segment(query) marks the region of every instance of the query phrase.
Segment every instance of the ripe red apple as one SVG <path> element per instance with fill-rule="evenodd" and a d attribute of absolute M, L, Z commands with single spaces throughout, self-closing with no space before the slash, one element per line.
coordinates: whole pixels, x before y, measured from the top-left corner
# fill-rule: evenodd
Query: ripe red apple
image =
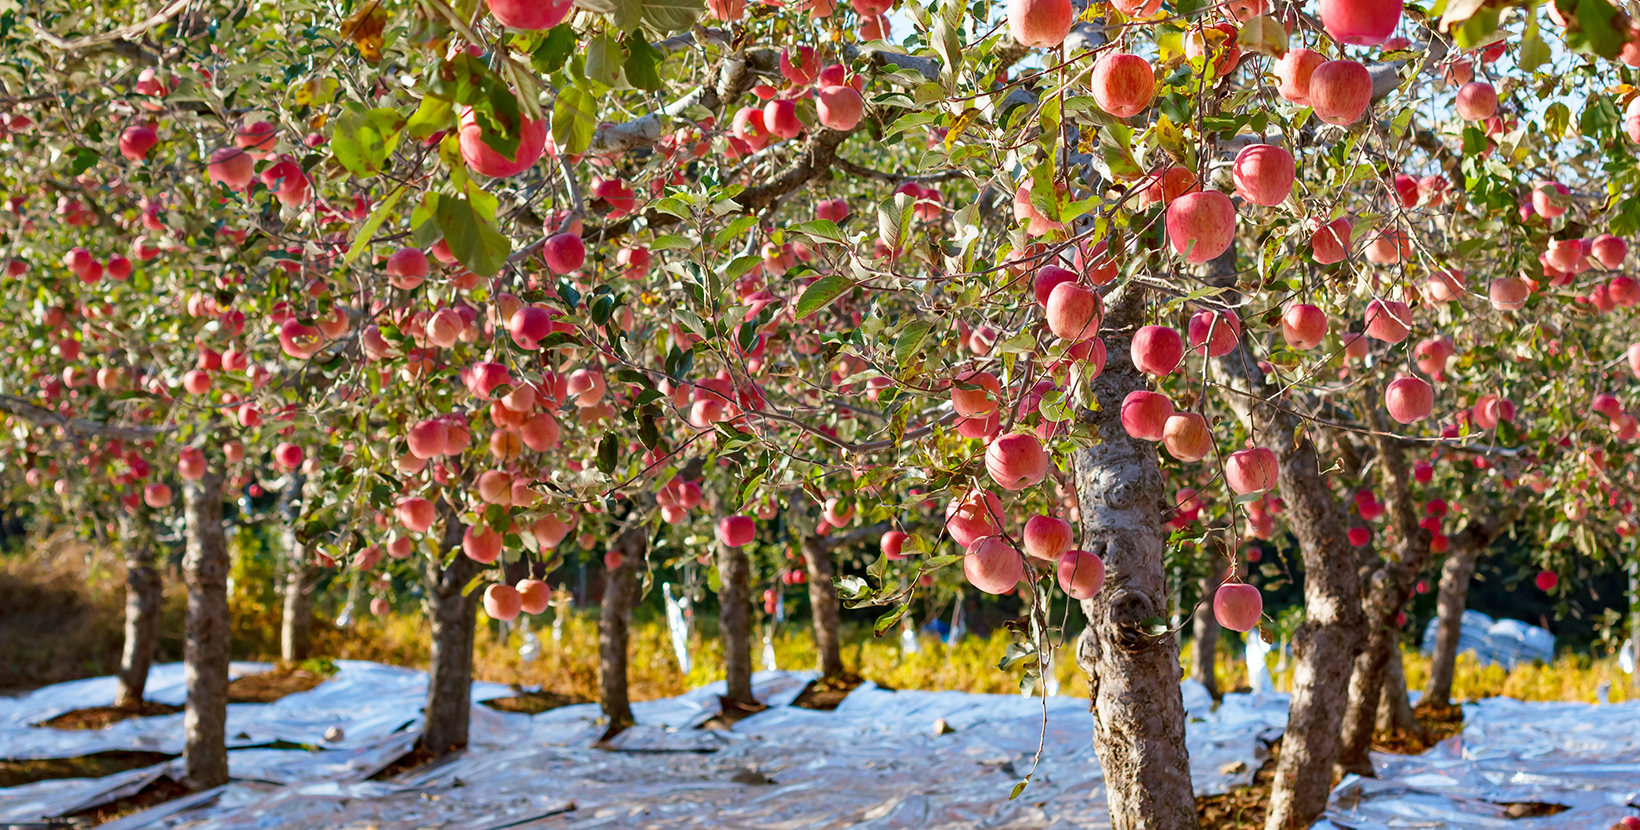
<path fill-rule="evenodd" d="M 1591 246 L 1591 254 L 1596 259 L 1607 269 L 1616 269 L 1621 267 L 1626 257 L 1628 247 L 1626 241 L 1610 234 L 1601 234 L 1593 239 Z M 114 263 L 110 259 L 110 271 Z"/>
<path fill-rule="evenodd" d="M 1230 198 L 1221 192 L 1208 190 L 1190 193 L 1176 199 L 1166 210 L 1166 226 L 1168 237 L 1174 250 L 1191 264 L 1201 264 L 1213 259 L 1228 250 L 1233 240 L 1236 226 L 1236 212 Z"/>
<path fill-rule="evenodd" d="M 517 590 L 504 584 L 494 583 L 487 587 L 483 596 L 483 604 L 486 615 L 498 621 L 510 621 L 516 618 L 522 609 L 522 598 Z"/>
<path fill-rule="evenodd" d="M 1473 81 L 1463 85 L 1457 93 L 1455 107 L 1460 117 L 1467 121 L 1482 121 L 1493 116 L 1498 109 L 1498 97 L 1493 85 L 1482 81 Z"/>
<path fill-rule="evenodd" d="M 1126 432 L 1132 437 L 1153 442 L 1163 440 L 1167 421 L 1174 413 L 1172 402 L 1166 395 L 1143 390 L 1135 390 L 1126 396 L 1121 407 L 1119 417 Z"/>
<path fill-rule="evenodd" d="M 1233 310 L 1204 310 L 1198 312 L 1189 320 L 1187 328 L 1192 348 L 1197 354 L 1212 357 L 1220 357 L 1233 351 L 1239 344 L 1241 329 L 1239 317 Z"/>
<path fill-rule="evenodd" d="M 1033 296 L 1039 304 L 1046 306 L 1054 288 L 1063 283 L 1074 283 L 1077 279 L 1076 273 L 1066 268 L 1056 265 L 1045 265 L 1037 271 L 1032 283 Z"/>
<path fill-rule="evenodd" d="M 1183 462 L 1193 462 L 1198 461 L 1212 453 L 1214 439 L 1203 415 L 1192 412 L 1172 414 L 1165 422 L 1162 439 L 1164 446 L 1172 456 Z"/>
<path fill-rule="evenodd" d="M 837 223 L 843 221 L 850 213 L 848 202 L 841 198 L 823 200 L 816 205 L 816 218 L 827 220 Z"/>
<path fill-rule="evenodd" d="M 483 522 L 476 526 L 468 526 L 464 531 L 462 544 L 464 554 L 475 561 L 486 564 L 496 561 L 501 555 L 503 547 L 503 537 Z"/>
<path fill-rule="evenodd" d="M 1391 382 L 1386 388 L 1384 397 L 1385 405 L 1393 419 L 1402 424 L 1409 424 L 1429 417 L 1433 404 L 1433 391 L 1428 383 L 1419 378 L 1404 375 Z"/>
<path fill-rule="evenodd" d="M 1096 554 L 1080 550 L 1068 550 L 1060 557 L 1057 566 L 1057 574 L 1060 587 L 1071 599 L 1082 600 L 1090 599 L 1101 591 L 1105 578 L 1105 562 Z"/>
<path fill-rule="evenodd" d="M 1506 276 L 1494 280 L 1490 283 L 1488 292 L 1490 301 L 1495 309 L 1503 311 L 1515 311 L 1523 309 L 1530 294 L 1530 290 L 1525 281 L 1518 277 Z"/>
<path fill-rule="evenodd" d="M 1270 144 L 1252 144 L 1243 148 L 1236 157 L 1233 164 L 1233 178 L 1237 195 L 1247 201 L 1264 206 L 1276 206 L 1285 201 L 1292 190 L 1295 178 L 1295 163 L 1291 154 L 1285 149 Z"/>
<path fill-rule="evenodd" d="M 722 518 L 717 525 L 716 535 L 719 542 L 729 547 L 740 547 L 751 542 L 756 537 L 756 522 L 752 517 L 744 515 L 736 515 Z"/>
<path fill-rule="evenodd" d="M 1242 583 L 1231 583 L 1219 586 L 1214 594 L 1213 605 L 1215 618 L 1223 628 L 1245 633 L 1256 627 L 1262 614 L 1262 596 L 1256 587 Z"/>
<path fill-rule="evenodd" d="M 143 494 L 144 502 L 148 507 L 156 509 L 166 507 L 171 503 L 173 496 L 171 489 L 168 485 L 161 483 L 150 483 L 144 489 Z"/>
<path fill-rule="evenodd" d="M 790 48 L 782 48 L 780 60 L 780 71 L 792 86 L 805 86 L 813 82 L 819 71 L 818 56 L 813 46 L 798 46 L 796 51 L 797 61 L 792 61 L 792 52 Z"/>
<path fill-rule="evenodd" d="M 977 489 L 960 498 L 953 498 L 948 504 L 946 510 L 946 529 L 950 536 L 960 547 L 969 548 L 983 537 L 992 536 L 999 532 L 1003 509 L 999 498 L 989 491 Z"/>
<path fill-rule="evenodd" d="M 1558 576 L 1554 571 L 1546 570 L 1537 574 L 1534 581 L 1539 590 L 1547 593 L 1553 590 L 1558 584 Z"/>
<path fill-rule="evenodd" d="M 821 88 L 816 95 L 816 111 L 819 122 L 827 128 L 840 131 L 851 131 L 857 126 L 862 116 L 864 104 L 861 94 L 851 86 L 843 85 L 834 85 Z"/>
<path fill-rule="evenodd" d="M 122 155 L 128 159 L 134 161 L 142 160 L 150 149 L 157 143 L 158 139 L 157 133 L 150 127 L 141 124 L 127 128 L 123 133 L 119 141 L 119 148 Z"/>
<path fill-rule="evenodd" d="M 1143 373 L 1159 377 L 1168 375 L 1175 371 L 1182 360 L 1184 349 L 1182 338 L 1177 331 L 1167 326 L 1148 325 L 1136 330 L 1130 345 L 1130 356 L 1135 367 Z"/>
<path fill-rule="evenodd" d="M 521 610 L 532 615 L 543 613 L 550 604 L 551 598 L 551 589 L 545 582 L 534 579 L 523 579 L 516 584 L 515 589 L 521 599 Z"/>
<path fill-rule="evenodd" d="M 1022 555 L 1010 545 L 1001 536 L 985 536 L 968 549 L 964 561 L 963 568 L 966 579 L 982 592 L 997 595 L 1013 590 L 1024 576 L 1024 565 Z"/>
<path fill-rule="evenodd" d="M 958 415 L 965 417 L 979 417 L 995 411 L 998 403 L 1003 398 L 1000 384 L 995 376 L 987 372 L 970 371 L 957 376 L 952 385 L 951 397 L 954 409 Z M 981 387 L 977 389 L 960 389 L 958 384 Z"/>
<path fill-rule="evenodd" d="M 242 190 L 246 188 L 254 176 L 254 161 L 248 152 L 238 147 L 222 147 L 213 152 L 207 167 L 208 175 L 213 183 L 225 185 L 231 190 Z"/>
<path fill-rule="evenodd" d="M 1393 300 L 1375 300 L 1368 303 L 1365 315 L 1366 332 L 1368 336 L 1393 344 L 1402 342 L 1409 334 L 1412 321 L 1410 309 L 1406 303 Z"/>
<path fill-rule="evenodd" d="M 1311 243 L 1312 256 L 1317 263 L 1325 265 L 1342 261 L 1347 257 L 1351 247 L 1352 224 L 1348 219 L 1341 217 L 1318 227 L 1312 236 Z"/>
<path fill-rule="evenodd" d="M 790 139 L 797 137 L 803 131 L 803 125 L 797 114 L 795 101 L 783 98 L 775 98 L 767 103 L 764 108 L 764 123 L 770 133 L 781 138 Z"/>
<path fill-rule="evenodd" d="M 1283 338 L 1291 346 L 1300 350 L 1308 350 L 1319 346 L 1325 338 L 1328 328 L 1328 323 L 1325 313 L 1318 307 L 1311 304 L 1295 303 L 1289 305 L 1282 315 L 1281 322 Z"/>
<path fill-rule="evenodd" d="M 1045 477 L 1052 465 L 1052 460 L 1035 434 L 1014 432 L 1001 436 L 990 442 L 985 458 L 987 471 L 997 484 L 1007 490 L 1020 490 L 1038 483 Z"/>
<path fill-rule="evenodd" d="M 203 450 L 197 447 L 183 447 L 178 454 L 178 473 L 184 480 L 198 480 L 204 476 L 207 466 Z"/>
<path fill-rule="evenodd" d="M 547 127 L 544 121 L 536 121 L 520 114 L 521 124 L 518 130 L 518 144 L 513 155 L 508 157 L 496 151 L 483 141 L 481 127 L 473 110 L 468 107 L 461 115 L 458 138 L 462 156 L 473 171 L 494 178 L 505 178 L 517 175 L 534 166 L 544 153 L 547 134 Z"/>
<path fill-rule="evenodd" d="M 884 533 L 880 538 L 879 546 L 881 553 L 889 560 L 901 560 L 907 558 L 902 552 L 903 546 L 908 537 L 905 532 L 897 530 L 891 530 Z"/>
<path fill-rule="evenodd" d="M 1404 0 L 1320 0 L 1319 12 L 1324 28 L 1333 40 L 1346 44 L 1366 46 L 1374 46 L 1384 43 L 1393 33 L 1401 18 Z"/>
<path fill-rule="evenodd" d="M 486 0 L 490 12 L 499 22 L 508 27 L 529 30 L 549 30 L 563 22 L 573 8 L 573 0 L 562 0 L 558 3 L 551 0 Z"/>
<path fill-rule="evenodd" d="M 1051 48 L 1057 47 L 1064 41 L 1075 19 L 1075 12 L 1071 0 L 1008 0 L 1006 11 L 1010 33 L 1021 46 Z"/>
<path fill-rule="evenodd" d="M 543 243 L 542 256 L 548 267 L 553 273 L 563 275 L 579 270 L 585 264 L 585 246 L 579 235 L 571 232 L 557 233 Z"/>
<path fill-rule="evenodd" d="M 1031 557 L 1045 561 L 1055 561 L 1074 544 L 1072 525 L 1060 519 L 1045 515 L 1035 515 L 1026 521 L 1022 536 L 1024 551 Z"/>
<path fill-rule="evenodd" d="M 531 523 L 530 532 L 542 548 L 551 549 L 557 547 L 569 533 L 571 526 L 554 515 L 548 515 Z"/>
<path fill-rule="evenodd" d="M 1064 282 L 1054 287 L 1049 295 L 1045 310 L 1045 315 L 1050 329 L 1058 338 L 1074 341 L 1080 341 L 1096 334 L 1101 323 L 1103 309 L 1100 295 L 1091 288 L 1072 282 Z"/>
<path fill-rule="evenodd" d="M 276 462 L 287 469 L 293 470 L 301 465 L 304 455 L 303 447 L 287 442 L 282 442 L 275 447 L 274 456 Z"/>
<path fill-rule="evenodd" d="M 436 518 L 434 505 L 426 499 L 418 497 L 407 497 L 399 500 L 396 506 L 395 511 L 398 521 L 408 529 L 414 532 L 426 532 L 431 526 Z"/>
<path fill-rule="evenodd" d="M 1431 375 L 1437 375 L 1445 372 L 1447 361 L 1455 353 L 1455 349 L 1449 340 L 1443 337 L 1437 338 L 1428 338 L 1419 342 L 1414 350 L 1414 360 L 1420 370 Z"/>
<path fill-rule="evenodd" d="M 1279 464 L 1273 452 L 1266 448 L 1258 447 L 1234 452 L 1225 461 L 1225 478 L 1232 490 L 1239 495 L 1268 491 L 1276 487 L 1279 474 Z"/>
<path fill-rule="evenodd" d="M 713 18 L 720 21 L 727 22 L 738 20 L 744 13 L 746 4 L 745 0 L 706 0 L 706 7 Z"/>
<path fill-rule="evenodd" d="M 1308 106 L 1310 102 L 1309 92 L 1311 77 L 1315 69 L 1327 60 L 1321 53 L 1308 49 L 1296 48 L 1289 50 L 1275 62 L 1274 71 L 1278 79 L 1278 93 L 1287 100 L 1301 106 Z"/>
<path fill-rule="evenodd" d="M 1563 215 L 1567 210 L 1565 197 L 1569 196 L 1570 191 L 1565 185 L 1552 181 L 1544 181 L 1535 186 L 1531 195 L 1531 203 L 1533 208 L 1538 214 L 1546 219 L 1552 219 Z"/>
<path fill-rule="evenodd" d="M 1345 126 L 1357 121 L 1371 104 L 1372 78 L 1366 67 L 1354 60 L 1332 60 L 1321 64 L 1312 72 L 1309 90 L 1311 104 L 1317 117 L 1328 123 Z M 1393 0 L 1399 7 L 1400 0 Z"/>
<path fill-rule="evenodd" d="M 1121 118 L 1133 117 L 1146 109 L 1154 98 L 1155 81 L 1151 63 L 1136 55 L 1112 51 L 1104 55 L 1095 63 L 1090 83 L 1093 96 L 1100 109 L 1111 115 Z"/>

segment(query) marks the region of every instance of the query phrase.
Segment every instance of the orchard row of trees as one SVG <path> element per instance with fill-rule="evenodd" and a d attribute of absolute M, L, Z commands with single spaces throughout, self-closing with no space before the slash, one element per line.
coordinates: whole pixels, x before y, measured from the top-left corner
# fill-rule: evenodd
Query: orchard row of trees
<path fill-rule="evenodd" d="M 300 656 L 311 588 L 322 568 L 373 570 L 384 557 L 415 563 L 434 638 L 424 746 L 438 753 L 465 745 L 476 606 L 502 620 L 546 607 L 546 585 L 506 579 L 508 563 L 550 571 L 566 538 L 607 553 L 600 656 L 611 728 L 627 723 L 625 628 L 650 571 L 692 558 L 713 566 L 723 612 L 730 700 L 750 704 L 751 547 L 787 544 L 802 558 L 826 672 L 838 673 L 837 608 L 879 607 L 878 634 L 898 624 L 915 595 L 961 585 L 1026 599 L 1013 663 L 1029 683 L 1066 635 L 1046 610 L 1062 591 L 1088 619 L 1073 648 L 1094 692 L 1095 740 L 1116 827 L 1195 827 L 1166 570 L 1188 565 L 1214 596 L 1194 627 L 1256 630 L 1263 612 L 1240 542 L 1289 534 L 1300 553 L 1304 600 L 1291 707 L 1268 826 L 1306 827 L 1324 808 L 1334 768 L 1371 773 L 1366 755 L 1385 678 L 1397 677 L 1394 620 L 1441 554 L 1442 665 L 1448 666 L 1474 561 L 1504 532 L 1542 540 L 1540 589 L 1564 594 L 1590 573 L 1634 560 L 1632 375 L 1640 373 L 1628 310 L 1639 300 L 1625 240 L 1640 229 L 1631 23 L 1605 0 L 1412 6 L 1393 0 L 1072 3 L 1068 0 L 905 4 L 914 32 L 891 32 L 890 3 L 561 2 L 138 3 L 113 14 L 50 0 L 0 13 L 0 259 L 5 265 L 4 473 L 13 493 L 122 536 L 132 564 L 128 686 L 136 697 L 157 588 L 144 526 L 177 522 L 187 537 L 190 785 L 222 783 L 227 641 L 222 504 L 234 491 L 283 477 L 288 657 Z M 879 550 L 865 577 L 836 575 L 833 551 L 866 542 Z"/>

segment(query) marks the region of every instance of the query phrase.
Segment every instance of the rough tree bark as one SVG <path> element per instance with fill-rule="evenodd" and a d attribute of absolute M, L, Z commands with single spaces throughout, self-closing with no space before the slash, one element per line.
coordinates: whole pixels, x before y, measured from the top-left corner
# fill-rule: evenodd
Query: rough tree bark
<path fill-rule="evenodd" d="M 436 505 L 444 526 L 437 555 L 429 557 L 424 566 L 424 609 L 431 623 L 432 637 L 424 731 L 421 740 L 421 748 L 438 755 L 460 750 L 468 744 L 476 612 L 483 594 L 476 590 L 464 596 L 462 592 L 467 583 L 483 569 L 483 565 L 462 554 L 456 555 L 447 568 L 442 564 L 448 554 L 460 546 L 464 529 L 453 506 L 441 497 Z"/>
<path fill-rule="evenodd" d="M 219 786 L 229 781 L 225 733 L 230 654 L 230 628 L 226 585 L 229 566 L 227 547 L 222 522 L 222 474 L 211 470 L 200 479 L 185 483 L 186 552 L 183 566 L 187 588 L 187 610 L 185 628 L 185 677 L 188 691 L 185 718 L 184 783 L 196 791 Z"/>
<path fill-rule="evenodd" d="M 1103 770 L 1114 829 L 1173 830 L 1198 826 L 1184 735 L 1185 716 L 1179 684 L 1181 670 L 1174 638 L 1156 635 L 1149 620 L 1167 615 L 1168 595 L 1165 577 L 1163 519 L 1169 512 L 1155 444 L 1130 437 L 1118 421 L 1122 400 L 1132 391 L 1149 388 L 1129 358 L 1133 330 L 1142 324 L 1143 299 L 1137 289 L 1107 297 L 1110 307 L 1105 325 L 1108 362 L 1091 386 L 1100 411 L 1080 413 L 1099 430 L 1100 444 L 1075 454 L 1075 472 L 1082 526 L 1082 548 L 1104 557 L 1107 578 L 1102 592 L 1081 604 L 1089 623 L 1077 642 L 1077 661 L 1089 678 L 1094 716 L 1094 746 Z"/>
<path fill-rule="evenodd" d="M 162 578 L 154 563 L 153 541 L 145 521 L 138 514 L 125 522 L 124 531 L 127 592 L 125 602 L 124 644 L 118 677 L 119 685 L 115 706 L 121 708 L 139 707 L 145 694 L 145 686 L 152 663 L 159 631 L 163 591 Z"/>
<path fill-rule="evenodd" d="M 1403 659 L 1399 647 L 1391 645 L 1393 650 L 1388 659 L 1387 669 L 1377 710 L 1375 729 L 1384 732 L 1399 732 L 1416 734 L 1422 731 L 1409 700 L 1404 671 Z"/>
<path fill-rule="evenodd" d="M 752 651 L 750 589 L 750 567 L 745 553 L 739 549 L 720 544 L 716 553 L 721 583 L 719 625 L 724 644 L 727 690 L 725 702 L 754 707 L 756 703 L 751 687 Z"/>
<path fill-rule="evenodd" d="M 606 571 L 606 582 L 600 609 L 599 645 L 600 655 L 600 705 L 610 723 L 602 739 L 606 741 L 634 723 L 628 692 L 628 646 L 632 609 L 638 598 L 639 589 L 638 572 L 646 559 L 648 536 L 643 524 L 635 524 L 623 531 L 615 541 L 614 548 L 623 557 L 620 566 Z"/>
<path fill-rule="evenodd" d="M 1285 521 L 1298 541 L 1304 568 L 1305 618 L 1293 636 L 1294 668 L 1288 725 L 1273 785 L 1266 830 L 1308 827 L 1325 808 L 1339 746 L 1339 731 L 1353 659 L 1361 645 L 1363 620 L 1354 557 L 1346 541 L 1344 508 L 1327 483 L 1315 446 L 1296 413 L 1267 403 L 1278 391 L 1265 384 L 1255 356 L 1243 346 L 1214 362 L 1213 371 L 1230 391 L 1225 397 L 1260 445 L 1272 449 L 1279 463 L 1278 487 L 1286 506 Z M 1233 251 L 1209 265 L 1220 284 L 1234 284 L 1235 268 Z"/>
<path fill-rule="evenodd" d="M 281 495 L 279 509 L 284 521 L 281 535 L 286 563 L 281 630 L 281 660 L 286 663 L 294 663 L 307 659 L 310 655 L 312 616 L 312 593 L 318 581 L 319 569 L 309 563 L 307 553 L 298 536 L 297 529 L 305 477 L 299 472 L 293 472 Z"/>
<path fill-rule="evenodd" d="M 1201 578 L 1200 585 L 1200 599 L 1193 613 L 1192 629 L 1193 643 L 1190 677 L 1204 685 L 1214 699 L 1220 698 L 1215 675 L 1217 645 L 1219 640 L 1220 628 L 1213 610 L 1213 597 L 1225 576 L 1224 560 L 1215 556 L 1213 570 Z"/>
<path fill-rule="evenodd" d="M 1418 576 L 1429 562 L 1431 533 L 1418 525 L 1418 512 L 1411 493 L 1412 482 L 1403 447 L 1398 437 L 1385 434 L 1386 424 L 1375 408 L 1369 408 L 1368 422 L 1374 429 L 1379 463 L 1389 514 L 1398 537 L 1398 551 L 1383 557 L 1378 568 L 1370 574 L 1363 610 L 1366 616 L 1367 642 L 1355 661 L 1341 733 L 1341 745 L 1337 765 L 1339 772 L 1373 775 L 1370 752 L 1386 668 L 1393 653 L 1397 657 L 1398 629 L 1393 622 L 1411 595 Z"/>
<path fill-rule="evenodd" d="M 834 581 L 834 567 L 830 547 L 825 538 L 812 534 L 801 538 L 801 548 L 807 571 L 809 596 L 813 617 L 813 634 L 819 656 L 820 670 L 824 677 L 835 677 L 844 673 L 839 640 L 840 604 Z"/>
<path fill-rule="evenodd" d="M 1471 511 L 1478 518 L 1471 519 L 1461 532 L 1450 537 L 1448 558 L 1443 567 L 1439 584 L 1436 640 L 1432 660 L 1430 681 L 1423 698 L 1434 706 L 1449 707 L 1463 612 L 1466 607 L 1467 592 L 1479 558 L 1485 551 L 1520 514 L 1520 508 L 1512 504 L 1498 512 L 1483 508 Z"/>

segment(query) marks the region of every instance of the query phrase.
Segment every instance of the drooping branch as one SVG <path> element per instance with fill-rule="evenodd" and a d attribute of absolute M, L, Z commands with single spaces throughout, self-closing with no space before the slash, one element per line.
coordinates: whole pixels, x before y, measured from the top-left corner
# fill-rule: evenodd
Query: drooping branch
<path fill-rule="evenodd" d="M 59 49 L 66 51 L 74 51 L 98 45 L 127 39 L 147 31 L 168 21 L 188 7 L 190 0 L 172 0 L 172 2 L 150 17 L 137 23 L 111 30 L 101 34 L 69 41 L 58 36 L 36 23 L 36 33 L 40 39 Z"/>
<path fill-rule="evenodd" d="M 0 411 L 42 426 L 56 426 L 73 438 L 102 437 L 133 441 L 146 440 L 170 432 L 171 428 L 118 426 L 79 418 L 72 418 L 52 410 L 9 395 L 0 395 Z"/>

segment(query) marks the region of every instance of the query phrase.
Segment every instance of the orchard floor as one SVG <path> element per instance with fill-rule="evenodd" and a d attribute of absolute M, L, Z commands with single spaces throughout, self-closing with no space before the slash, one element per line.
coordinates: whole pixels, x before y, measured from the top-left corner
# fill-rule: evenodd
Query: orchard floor
<path fill-rule="evenodd" d="M 338 661 L 339 672 L 318 686 L 268 702 L 230 705 L 230 785 L 180 796 L 102 825 L 113 830 L 278 827 L 327 828 L 737 828 L 1096 828 L 1110 826 L 1100 771 L 1090 744 L 1091 720 L 1084 698 L 889 690 L 864 682 L 828 712 L 793 706 L 813 676 L 804 672 L 759 672 L 754 693 L 768 708 L 722 729 L 696 729 L 719 715 L 720 683 L 634 705 L 639 724 L 600 747 L 596 706 L 574 703 L 530 714 L 474 705 L 470 750 L 439 764 L 408 769 L 387 780 L 372 780 L 409 751 L 419 730 L 426 677 L 420 671 L 360 661 Z M 1537 830 L 1600 829 L 1631 813 L 1640 794 L 1640 704 L 1528 703 L 1494 697 L 1465 707 L 1465 730 L 1420 756 L 1374 755 L 1380 778 L 1342 781 L 1319 828 L 1492 827 Z M 132 718 L 98 729 L 70 731 L 33 726 L 71 710 L 112 703 L 111 677 L 55 685 L 0 702 L 0 759 L 72 758 L 110 751 L 173 754 L 181 752 L 182 714 Z M 1219 795 L 1251 783 L 1286 723 L 1285 696 L 1232 694 L 1215 708 L 1199 685 L 1182 687 L 1192 717 L 1186 730 L 1197 796 Z M 98 816 L 97 805 L 148 792 L 179 775 L 177 759 L 97 778 L 55 779 L 0 790 L 0 825 L 64 815 Z M 181 704 L 180 665 L 156 666 L 149 696 L 160 703 Z M 475 702 L 516 695 L 507 685 L 474 683 Z M 1007 795 L 1032 769 L 1039 742 L 1044 752 L 1021 796 Z M 254 675 L 267 666 L 235 663 L 236 673 Z"/>

